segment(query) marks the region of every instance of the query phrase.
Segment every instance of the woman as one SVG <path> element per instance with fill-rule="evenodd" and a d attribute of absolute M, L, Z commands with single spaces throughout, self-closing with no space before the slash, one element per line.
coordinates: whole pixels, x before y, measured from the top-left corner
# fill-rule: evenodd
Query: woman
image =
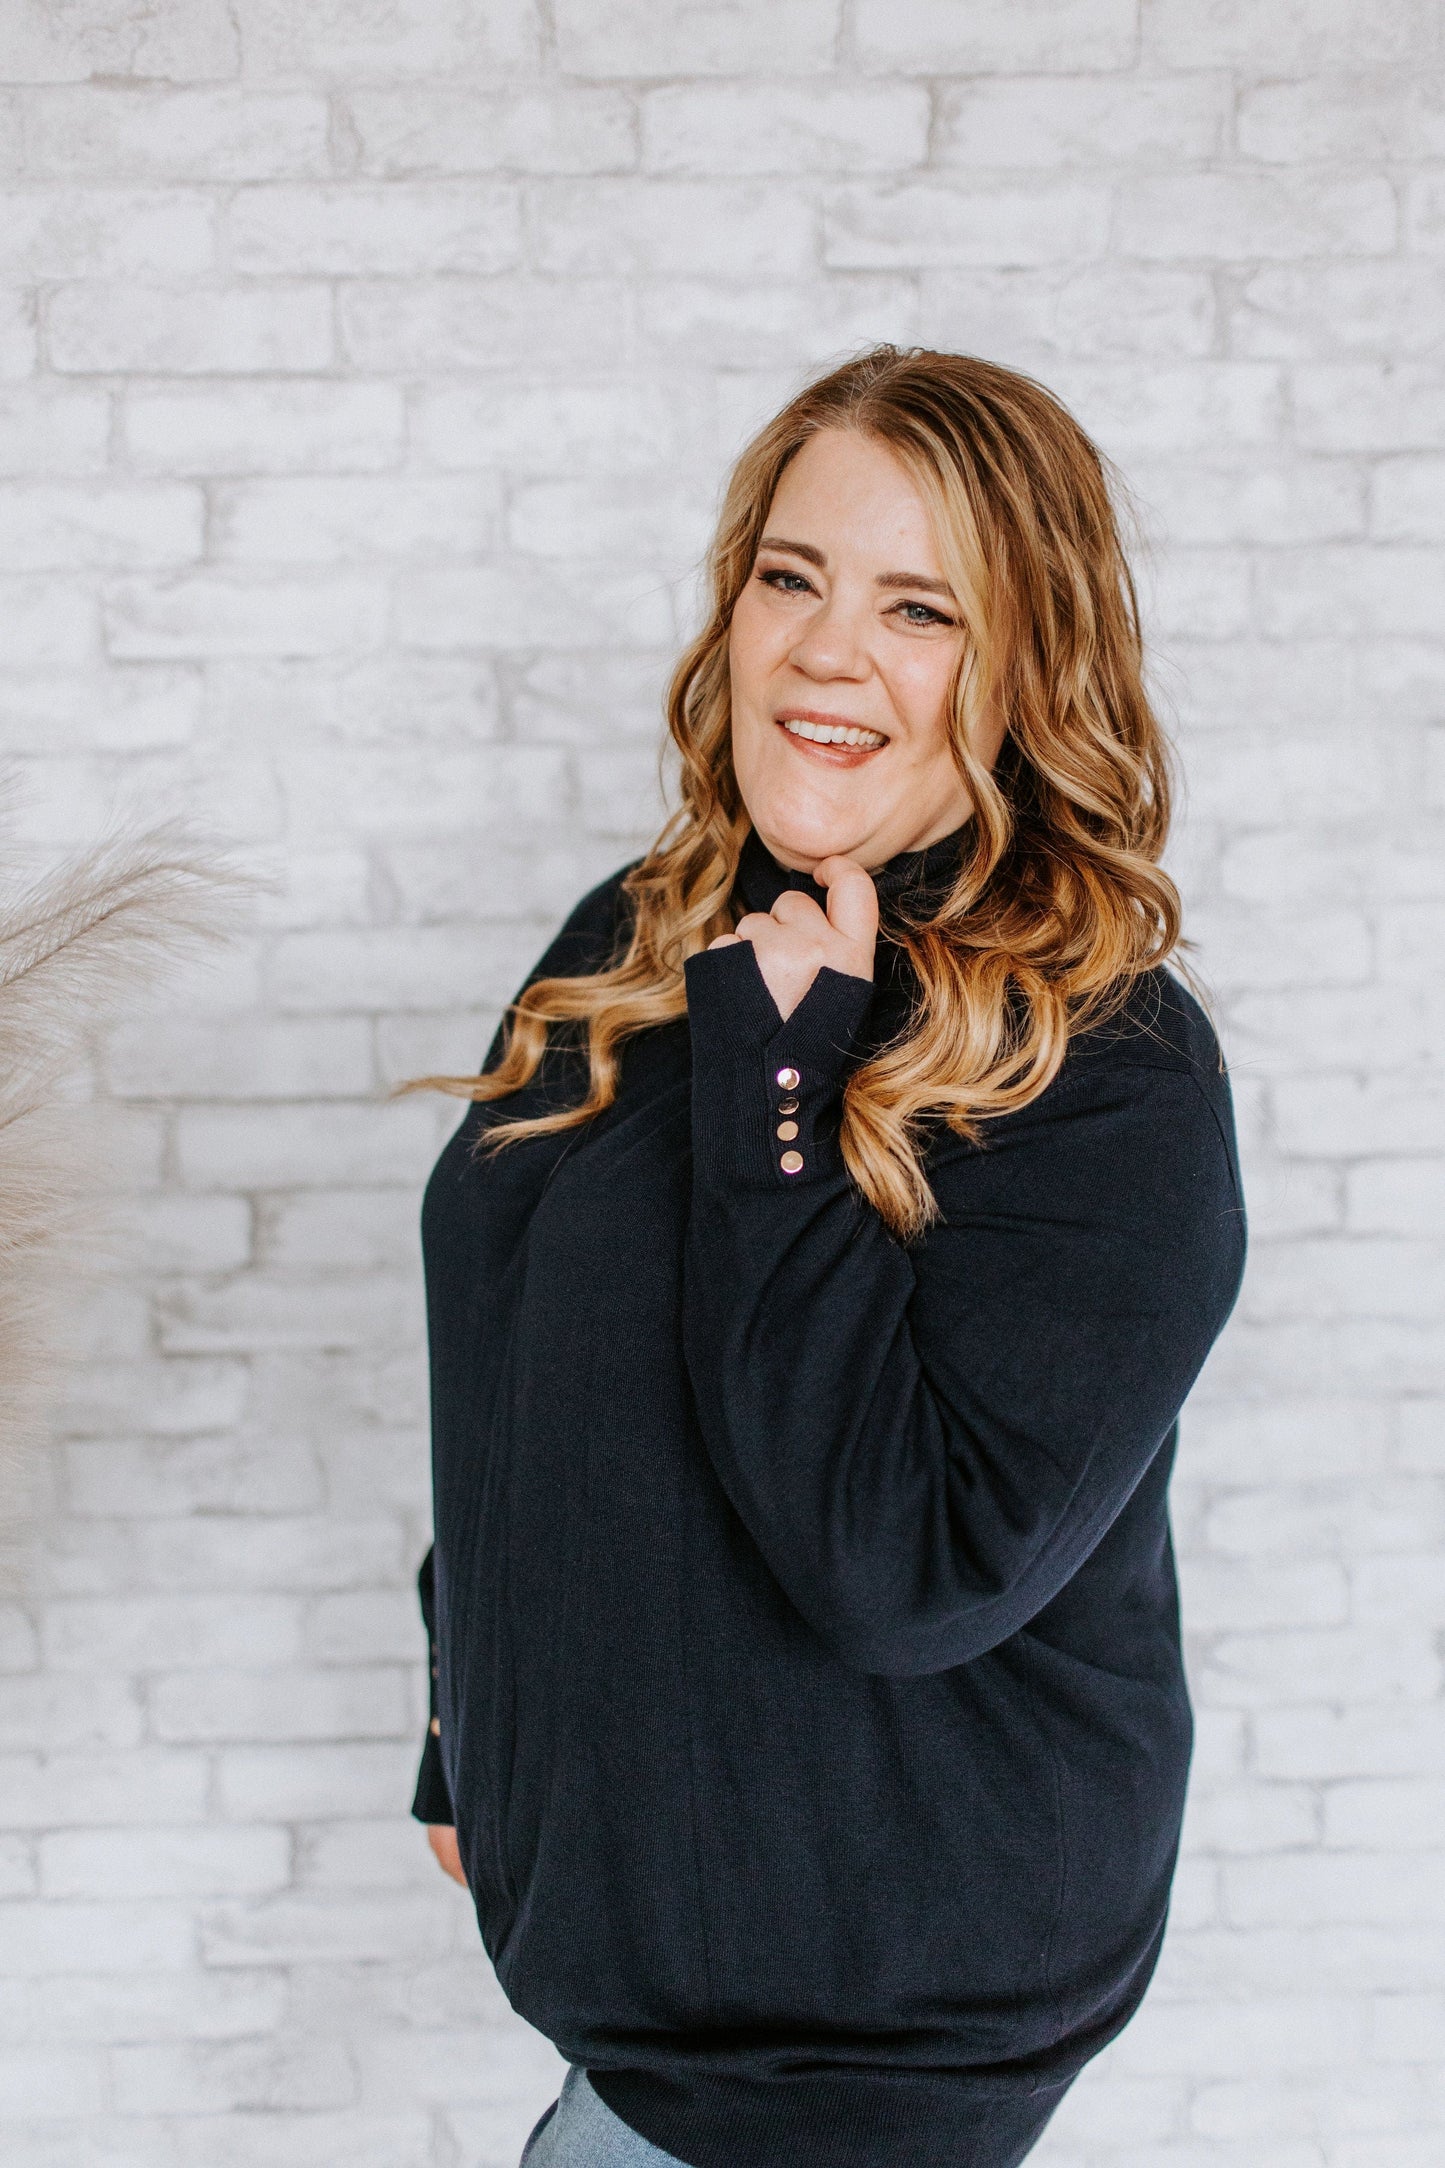
<path fill-rule="evenodd" d="M 1073 2076 L 1133 2013 L 1157 1960 L 1191 1745 L 1165 1496 L 1179 1408 L 1236 1295 L 1244 1241 L 1227 1081 L 1204 1014 L 1162 964 L 1178 942 L 1178 898 L 1157 862 L 1167 827 L 1166 752 L 1142 686 L 1138 617 L 1098 454 L 1056 401 L 1027 379 L 969 358 L 880 348 L 807 388 L 748 448 L 732 476 L 712 557 L 713 616 L 676 671 L 668 714 L 682 764 L 682 809 L 646 857 L 583 898 L 514 1005 L 480 1079 L 438 1080 L 476 1102 L 434 1171 L 423 1212 L 433 1379 L 436 1545 L 421 1574 L 437 1690 L 414 1812 L 470 1891 L 508 1998 L 575 2066 L 523 2155 L 530 2168 L 683 2161 L 695 2168 L 1008 2168 L 1026 2155 Z"/>

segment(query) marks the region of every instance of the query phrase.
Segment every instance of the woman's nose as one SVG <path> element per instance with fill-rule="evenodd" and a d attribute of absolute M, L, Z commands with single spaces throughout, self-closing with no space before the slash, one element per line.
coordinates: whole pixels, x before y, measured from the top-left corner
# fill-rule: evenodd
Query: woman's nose
<path fill-rule="evenodd" d="M 863 628 L 856 610 L 835 595 L 810 616 L 791 649 L 789 659 L 799 671 L 818 682 L 837 679 L 858 680 L 867 674 L 869 666 Z"/>

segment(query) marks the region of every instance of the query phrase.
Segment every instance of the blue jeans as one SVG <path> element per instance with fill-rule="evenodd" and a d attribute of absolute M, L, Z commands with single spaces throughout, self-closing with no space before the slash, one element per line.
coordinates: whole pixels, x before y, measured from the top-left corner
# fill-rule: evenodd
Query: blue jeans
<path fill-rule="evenodd" d="M 683 2164 L 639 2135 L 610 2110 L 591 2087 L 583 2070 L 574 2064 L 568 2071 L 558 2100 L 533 2129 L 524 2148 L 518 2168 L 685 2168 Z"/>

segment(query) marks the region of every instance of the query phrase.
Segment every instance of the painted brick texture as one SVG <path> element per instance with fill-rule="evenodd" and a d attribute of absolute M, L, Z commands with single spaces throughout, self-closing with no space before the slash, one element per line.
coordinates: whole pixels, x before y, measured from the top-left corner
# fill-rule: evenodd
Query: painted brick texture
<path fill-rule="evenodd" d="M 15 2168 L 509 2168 L 560 2076 L 556 2055 L 505 2009 L 470 1918 L 405 1815 L 426 1696 L 411 1578 L 428 1523 L 417 1200 L 452 1107 L 383 1097 L 418 1068 L 473 1066 L 506 996 L 576 894 L 640 847 L 658 818 L 658 689 L 683 633 L 725 459 L 800 375 L 879 336 L 980 351 L 1047 380 L 1120 463 L 1140 502 L 1156 678 L 1189 778 L 1174 860 L 1235 1073 L 1255 1232 L 1246 1293 L 1187 1414 L 1175 1511 L 1200 1730 L 1186 1848 L 1165 1957 L 1144 2013 L 1078 2085 L 1036 2158 L 1048 2168 L 1435 2168 L 1445 2149 L 1445 1713 L 1440 1640 L 1445 1598 L 1445 608 L 1445 21 L 1431 0 L 885 0 L 313 0 L 14 0 L 0 12 L 0 750 L 16 774 L 17 841 L 51 851 L 90 836 L 114 805 L 181 806 L 210 819 L 269 880 L 248 935 L 97 1049 L 123 1266 L 85 1305 L 40 1487 L 33 1555 L 0 1609 L 0 2149 Z"/>

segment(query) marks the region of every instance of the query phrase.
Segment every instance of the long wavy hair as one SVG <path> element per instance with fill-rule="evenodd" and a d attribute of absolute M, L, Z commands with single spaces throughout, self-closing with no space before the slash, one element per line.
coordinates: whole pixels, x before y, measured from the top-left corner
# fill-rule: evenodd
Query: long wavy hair
<path fill-rule="evenodd" d="M 923 919 L 905 914 L 884 929 L 910 962 L 917 989 L 906 1027 L 849 1075 L 842 1100 L 841 1149 L 853 1183 L 900 1240 L 913 1239 L 938 1216 L 923 1157 L 929 1118 L 975 1140 L 983 1120 L 1026 1105 L 1056 1077 L 1071 1034 L 1097 1026 L 1121 1008 L 1135 979 L 1174 952 L 1180 936 L 1178 891 L 1158 863 L 1169 825 L 1169 748 L 1143 685 L 1140 614 L 1104 458 L 1061 403 L 1031 378 L 970 356 L 878 346 L 805 387 L 749 444 L 732 470 L 710 554 L 711 614 L 676 666 L 665 709 L 680 764 L 680 807 L 622 884 L 630 905 L 625 944 L 607 967 L 583 976 L 536 979 L 510 1008 L 499 1061 L 480 1077 L 426 1077 L 414 1083 L 483 1102 L 505 1098 L 534 1077 L 555 1026 L 586 1042 L 588 1089 L 571 1107 L 485 1126 L 480 1149 L 584 1124 L 615 1099 L 621 1042 L 686 1013 L 683 961 L 734 927 L 733 880 L 750 823 L 733 768 L 730 731 L 729 630 L 784 469 L 820 430 L 854 429 L 888 447 L 925 497 L 963 634 L 947 710 L 953 750 L 973 805 L 956 879 Z M 987 717 L 1002 716 L 1006 735 L 992 769 L 975 752 Z"/>

